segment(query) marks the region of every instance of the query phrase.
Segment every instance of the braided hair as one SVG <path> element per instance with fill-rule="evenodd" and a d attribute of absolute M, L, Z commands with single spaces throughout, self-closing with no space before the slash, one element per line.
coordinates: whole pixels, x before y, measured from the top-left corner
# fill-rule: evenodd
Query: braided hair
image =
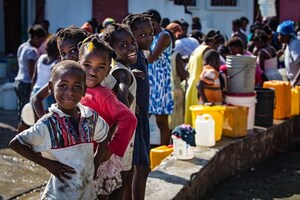
<path fill-rule="evenodd" d="M 131 30 L 136 30 L 138 25 L 139 25 L 144 22 L 149 22 L 154 26 L 150 15 L 146 13 L 138 13 L 134 14 L 131 14 L 126 17 L 122 22 L 122 23 L 127 25 L 129 26 Z"/>
<path fill-rule="evenodd" d="M 79 43 L 79 57 L 81 57 L 84 53 L 86 50 L 93 51 L 103 51 L 108 52 L 110 61 L 111 59 L 116 59 L 116 54 L 109 44 L 102 39 L 100 38 L 98 34 L 93 34 L 88 37 L 82 42 Z"/>
<path fill-rule="evenodd" d="M 110 44 L 112 47 L 112 43 L 113 43 L 115 39 L 115 35 L 121 32 L 126 31 L 132 33 L 130 27 L 128 25 L 117 23 L 113 23 L 109 25 L 103 33 L 102 38 L 103 36 L 103 40 Z"/>

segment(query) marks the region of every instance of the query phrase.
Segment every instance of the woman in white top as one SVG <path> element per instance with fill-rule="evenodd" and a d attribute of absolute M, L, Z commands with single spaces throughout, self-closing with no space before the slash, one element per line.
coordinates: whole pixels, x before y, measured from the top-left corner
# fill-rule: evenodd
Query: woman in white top
<path fill-rule="evenodd" d="M 278 65 L 277 54 L 275 48 L 267 43 L 268 38 L 265 32 L 263 31 L 257 31 L 253 37 L 253 41 L 255 46 L 258 50 L 257 62 L 262 70 L 263 70 L 268 80 L 282 80 L 282 78 L 278 71 Z"/>

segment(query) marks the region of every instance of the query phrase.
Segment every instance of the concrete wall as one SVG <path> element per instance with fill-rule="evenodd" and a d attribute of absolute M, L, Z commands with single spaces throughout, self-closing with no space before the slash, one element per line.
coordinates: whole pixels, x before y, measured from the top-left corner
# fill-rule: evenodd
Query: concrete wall
<path fill-rule="evenodd" d="M 57 0 L 47 0 L 45 4 L 45 19 L 49 20 L 50 24 L 49 31 L 51 33 L 55 33 L 58 28 L 63 27 L 67 27 L 71 25 L 82 26 L 84 22 L 85 22 L 91 19 L 92 15 L 92 0 L 63 0 L 65 1 Z"/>
<path fill-rule="evenodd" d="M 176 199 L 180 200 L 193 199 L 204 199 L 205 195 L 209 192 L 222 180 L 239 172 L 248 169 L 254 165 L 264 161 L 280 152 L 294 147 L 295 141 L 300 135 L 300 115 L 283 121 L 275 121 L 276 124 L 267 129 L 263 128 L 257 128 L 252 131 L 248 131 L 248 136 L 242 138 L 234 139 L 223 137 L 221 141 L 213 148 L 196 147 L 195 158 L 185 161 L 177 160 L 171 155 L 165 160 L 153 171 L 149 175 L 146 188 L 146 199 Z"/>
<path fill-rule="evenodd" d="M 231 31 L 231 23 L 233 19 L 243 16 L 246 16 L 250 21 L 250 25 L 252 22 L 254 10 L 254 4 L 253 0 L 248 0 L 246 1 L 242 0 L 238 0 L 239 4 L 238 8 L 211 8 L 209 5 L 210 0 L 197 0 L 197 7 L 187 7 L 193 13 L 192 15 L 184 13 L 184 7 L 182 6 L 174 5 L 174 1 L 164 0 L 129 0 L 129 5 L 128 9 L 130 13 L 143 12 L 151 8 L 155 9 L 160 12 L 162 17 L 168 17 L 171 21 L 177 19 L 183 19 L 191 24 L 191 20 L 194 15 L 200 17 L 202 25 L 202 32 L 205 33 L 211 28 L 216 28 L 220 30 L 230 38 Z"/>

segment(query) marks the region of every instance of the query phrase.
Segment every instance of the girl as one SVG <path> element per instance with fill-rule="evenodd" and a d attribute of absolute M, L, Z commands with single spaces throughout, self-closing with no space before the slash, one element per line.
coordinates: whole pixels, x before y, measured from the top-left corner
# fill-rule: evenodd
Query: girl
<path fill-rule="evenodd" d="M 137 62 L 137 45 L 134 37 L 129 27 L 123 24 L 114 23 L 107 27 L 103 35 L 104 40 L 109 43 L 111 47 L 115 50 L 117 55 L 115 61 L 116 61 L 115 65 L 111 71 L 112 76 L 117 80 L 117 85 L 113 88 L 117 95 L 118 99 L 128 107 L 129 107 L 132 112 L 135 113 L 136 101 L 136 80 L 128 65 L 136 63 Z M 115 192 L 115 194 L 119 193 L 126 199 L 132 199 L 132 189 L 131 189 L 133 174 L 132 162 L 133 154 L 134 138 L 134 134 L 123 158 L 122 159 L 123 168 L 122 175 L 122 188 L 118 191 Z"/>
<path fill-rule="evenodd" d="M 149 70 L 150 94 L 149 113 L 155 115 L 157 122 L 159 128 L 161 133 L 161 145 L 169 145 L 170 141 L 171 133 L 168 124 L 168 115 L 172 113 L 174 106 L 172 95 L 171 80 L 171 60 L 172 42 L 170 34 L 162 29 L 160 25 L 161 17 L 159 13 L 155 10 L 147 10 L 147 14 L 151 15 L 152 21 L 154 25 L 155 34 L 154 39 L 151 45 L 150 53 L 147 57 L 149 62 Z"/>
<path fill-rule="evenodd" d="M 150 160 L 149 156 L 150 150 L 150 141 L 149 118 L 148 107 L 149 109 L 149 99 L 150 89 L 148 77 L 148 62 L 142 50 L 149 50 L 152 42 L 154 33 L 152 24 L 151 19 L 148 15 L 144 14 L 131 14 L 126 17 L 123 21 L 123 23 L 129 26 L 136 40 L 139 49 L 137 55 L 137 63 L 130 65 L 133 72 L 137 72 L 136 77 L 137 84 L 136 99 L 137 108 L 136 111 L 136 116 L 138 120 L 138 124 L 136 129 L 135 136 L 133 157 L 134 171 L 132 189 L 133 199 L 144 199 L 146 183 L 147 177 L 150 171 Z M 142 71 L 142 74 L 138 73 Z"/>
<path fill-rule="evenodd" d="M 107 141 L 107 133 L 109 128 L 107 124 L 96 112 L 78 102 L 85 94 L 86 86 L 85 82 L 86 76 L 85 71 L 78 62 L 72 61 L 62 61 L 54 66 L 51 74 L 51 78 L 48 85 L 51 92 L 53 92 L 57 104 L 53 104 L 49 110 L 50 112 L 38 121 L 34 126 L 18 135 L 10 142 L 10 147 L 18 153 L 28 159 L 46 168 L 52 174 L 45 189 L 41 199 L 72 199 L 76 200 L 83 199 L 96 199 L 94 188 L 92 183 L 94 174 L 93 155 L 93 141 L 100 142 L 105 145 Z"/>
<path fill-rule="evenodd" d="M 117 124 L 118 128 L 114 136 L 110 135 L 111 140 L 110 145 L 111 145 L 110 152 L 114 153 L 111 159 L 99 166 L 100 162 L 110 157 L 110 154 L 104 159 L 99 158 L 103 152 L 98 150 L 96 154 L 95 161 L 97 171 L 96 180 L 95 178 L 96 192 L 99 199 L 106 199 L 111 192 L 120 187 L 121 187 L 122 183 L 120 172 L 122 169 L 122 165 L 119 157 L 123 157 L 129 143 L 136 127 L 137 121 L 134 115 L 124 104 L 119 101 L 109 88 L 99 85 L 108 74 L 111 68 L 110 66 L 112 58 L 115 58 L 115 54 L 111 47 L 105 42 L 101 40 L 96 35 L 92 35 L 85 40 L 81 46 L 79 52 L 80 62 L 85 68 L 87 72 L 87 94 L 81 101 L 83 104 L 88 106 L 97 111 L 107 122 L 110 126 Z"/>
<path fill-rule="evenodd" d="M 37 50 L 46 39 L 47 35 L 46 31 L 44 29 L 41 25 L 34 25 L 31 27 L 29 27 L 28 32 L 30 36 L 29 40 L 19 46 L 17 54 L 19 70 L 17 76 L 15 77 L 15 81 L 14 85 L 15 89 L 18 99 L 18 115 L 20 122 L 18 126 L 18 132 L 20 132 L 28 127 L 22 122 L 21 116 L 21 112 L 26 103 L 30 102 L 29 101 L 31 90 L 31 85 L 33 78 L 36 60 L 38 59 Z"/>

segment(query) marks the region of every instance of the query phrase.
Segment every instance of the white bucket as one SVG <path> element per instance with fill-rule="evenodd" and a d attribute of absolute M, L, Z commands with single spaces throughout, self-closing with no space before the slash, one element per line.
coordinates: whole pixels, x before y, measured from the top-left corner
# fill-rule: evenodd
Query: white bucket
<path fill-rule="evenodd" d="M 3 109 L 6 110 L 16 110 L 17 108 L 17 98 L 14 87 L 14 83 L 7 83 L 2 86 L 3 94 Z"/>
<path fill-rule="evenodd" d="M 173 143 L 174 156 L 178 159 L 181 160 L 188 160 L 193 158 L 194 157 L 194 153 L 192 147 L 179 137 L 172 135 Z"/>
<path fill-rule="evenodd" d="M 227 56 L 226 62 L 227 68 L 228 66 L 227 73 L 227 89 L 228 93 L 250 93 L 254 92 L 255 82 L 256 57 L 254 56 Z"/>
<path fill-rule="evenodd" d="M 247 126 L 247 130 L 251 130 L 254 128 L 255 114 L 256 96 L 256 94 L 254 93 L 250 96 L 239 96 L 237 95 L 233 96 L 227 95 L 225 99 L 226 103 L 231 105 L 235 105 L 244 106 L 248 107 Z"/>
<path fill-rule="evenodd" d="M 151 114 L 149 120 L 150 137 L 150 144 L 153 145 L 160 145 L 161 143 L 161 136 L 159 127 L 157 125 L 156 119 L 155 115 Z"/>
<path fill-rule="evenodd" d="M 209 114 L 204 114 L 202 115 L 197 115 L 195 122 L 196 140 L 195 138 L 196 145 L 205 146 L 206 146 L 210 147 L 215 145 L 215 123 L 213 117 Z"/>

